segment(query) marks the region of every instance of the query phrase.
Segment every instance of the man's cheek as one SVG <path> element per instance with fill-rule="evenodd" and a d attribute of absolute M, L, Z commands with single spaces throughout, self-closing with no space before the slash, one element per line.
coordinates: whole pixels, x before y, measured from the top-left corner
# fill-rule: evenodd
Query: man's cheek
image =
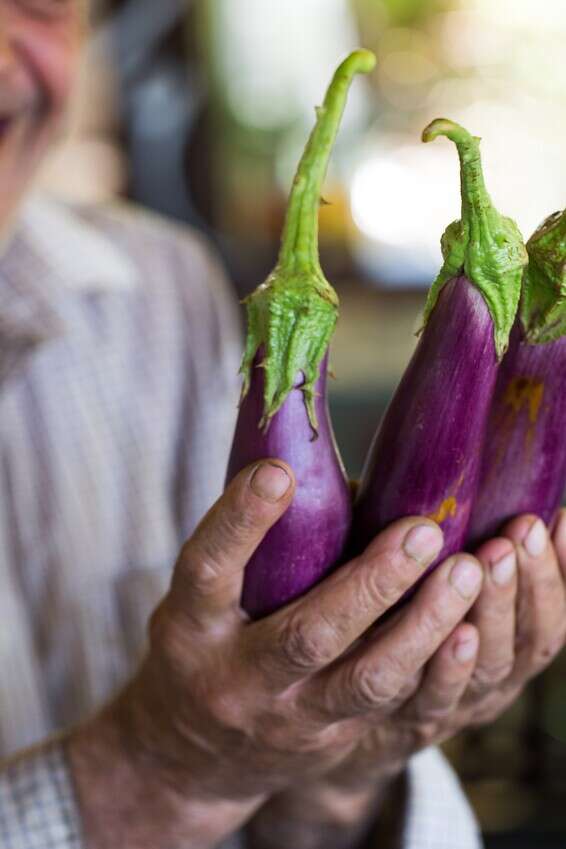
<path fill-rule="evenodd" d="M 58 24 L 56 28 L 36 27 L 33 32 L 28 31 L 28 36 L 25 47 L 28 60 L 49 112 L 55 116 L 60 116 L 65 110 L 77 72 L 80 47 L 80 29 L 78 23 L 69 21 Z"/>

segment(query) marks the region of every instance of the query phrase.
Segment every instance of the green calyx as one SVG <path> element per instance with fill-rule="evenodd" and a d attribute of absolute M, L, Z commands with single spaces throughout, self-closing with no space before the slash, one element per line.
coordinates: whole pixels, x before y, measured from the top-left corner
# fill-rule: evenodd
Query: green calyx
<path fill-rule="evenodd" d="M 368 50 L 356 50 L 338 67 L 329 86 L 322 106 L 316 109 L 317 120 L 297 169 L 290 195 L 278 261 L 272 273 L 246 300 L 248 320 L 246 346 L 241 369 L 244 378 L 243 397 L 249 389 L 254 360 L 259 349 L 263 348 L 262 367 L 265 373 L 264 408 L 261 426 L 266 428 L 273 416 L 281 407 L 302 373 L 305 379 L 301 386 L 310 423 L 316 437 L 318 425 L 315 410 L 315 385 L 320 373 L 320 364 L 326 352 L 338 318 L 338 296 L 326 279 L 320 266 L 318 250 L 318 215 L 321 202 L 321 192 L 331 151 L 337 134 L 351 81 L 357 73 L 368 73 L 375 67 L 375 56 Z"/>
<path fill-rule="evenodd" d="M 520 314 L 521 320 L 527 341 L 533 344 L 541 344 L 556 340 L 566 335 L 566 211 L 555 213 L 545 220 L 528 241 L 527 246 L 529 261 L 524 277 Z"/>
<path fill-rule="evenodd" d="M 523 271 L 527 261 L 527 255 L 521 234 L 515 222 L 503 216 L 495 209 L 485 186 L 480 155 L 480 139 L 473 136 L 461 126 L 446 119 L 437 119 L 423 130 L 422 141 L 429 142 L 442 135 L 456 144 L 460 161 L 462 209 L 460 220 L 449 225 L 442 237 L 441 243 L 444 264 L 430 291 L 424 314 L 425 325 L 437 301 L 442 288 L 451 279 L 463 273 L 483 295 L 493 320 L 496 351 L 499 358 L 505 353 L 519 304 Z"/>

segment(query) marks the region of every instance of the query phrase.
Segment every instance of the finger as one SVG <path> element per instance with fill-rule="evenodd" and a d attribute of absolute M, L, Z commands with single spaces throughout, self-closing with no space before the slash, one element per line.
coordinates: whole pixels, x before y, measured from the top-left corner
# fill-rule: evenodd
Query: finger
<path fill-rule="evenodd" d="M 516 617 L 515 613 L 517 590 L 517 566 L 515 550 L 509 539 L 498 538 L 490 541 L 479 549 L 477 556 L 484 569 L 484 580 L 481 592 L 469 616 L 469 621 L 475 625 L 480 635 L 480 646 L 477 662 L 470 686 L 470 697 L 482 695 L 488 690 L 495 688 L 508 678 L 513 668 L 515 657 L 515 637 Z"/>
<path fill-rule="evenodd" d="M 516 659 L 511 684 L 523 684 L 547 666 L 563 645 L 566 631 L 566 596 L 563 579 L 555 552 L 544 524 L 537 516 L 523 516 L 512 521 L 504 531 L 504 535 L 513 542 L 516 548 L 518 567 L 518 591 L 516 641 Z"/>
<path fill-rule="evenodd" d="M 459 555 L 448 560 L 427 579 L 415 597 L 405 609 L 395 626 L 382 635 L 378 631 L 370 644 L 362 644 L 349 656 L 324 673 L 311 680 L 304 690 L 305 703 L 315 706 L 318 711 L 335 718 L 343 718 L 374 711 L 387 712 L 390 705 L 396 703 L 398 695 L 426 664 L 465 616 L 475 601 L 480 590 L 483 576 L 480 564 L 469 555 Z"/>
<path fill-rule="evenodd" d="M 457 627 L 440 648 L 429 663 L 420 688 L 413 698 L 405 705 L 402 711 L 403 716 L 412 719 L 418 723 L 438 723 L 447 722 L 454 714 L 471 679 L 478 654 L 480 639 L 477 629 L 472 624 L 464 623 Z"/>
<path fill-rule="evenodd" d="M 428 519 L 402 519 L 377 536 L 362 555 L 342 567 L 297 602 L 248 628 L 246 637 L 250 651 L 259 665 L 272 677 L 276 670 L 283 686 L 308 676 L 328 665 L 343 653 L 377 620 L 398 601 L 422 575 L 442 550 L 443 536 L 439 527 Z"/>
<path fill-rule="evenodd" d="M 267 532 L 289 506 L 294 492 L 294 478 L 290 467 L 277 460 L 267 460 L 243 470 L 230 484 L 226 491 L 205 517 L 183 548 L 176 567 L 170 597 L 192 621 L 203 625 L 220 616 L 228 610 L 239 610 L 243 575 L 246 564 Z"/>

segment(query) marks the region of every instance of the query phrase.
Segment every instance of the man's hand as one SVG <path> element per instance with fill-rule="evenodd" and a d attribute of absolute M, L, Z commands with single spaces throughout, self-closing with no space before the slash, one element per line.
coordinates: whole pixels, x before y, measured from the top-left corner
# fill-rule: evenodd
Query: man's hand
<path fill-rule="evenodd" d="M 392 712 L 384 719 L 383 710 L 367 712 L 367 731 L 354 751 L 335 769 L 322 779 L 296 793 L 290 790 L 273 799 L 254 820 L 251 829 L 255 846 L 282 847 L 273 828 L 275 819 L 287 822 L 287 836 L 294 830 L 293 843 L 299 847 L 316 847 L 328 844 L 317 840 L 316 832 L 323 835 L 326 825 L 337 822 L 336 810 L 357 812 L 364 799 L 371 805 L 383 784 L 384 775 L 401 767 L 412 753 L 425 746 L 442 742 L 465 728 L 493 721 L 516 699 L 530 679 L 542 671 L 564 646 L 566 638 L 566 511 L 561 511 L 551 540 L 543 523 L 534 516 L 524 516 L 511 521 L 501 537 L 484 544 L 477 554 L 486 574 L 482 590 L 468 617 L 468 623 L 459 625 L 413 682 L 413 694 L 408 687 L 397 704 L 391 703 Z"/>
<path fill-rule="evenodd" d="M 481 566 L 471 555 L 459 555 L 440 566 L 403 610 L 365 640 L 360 639 L 421 576 L 443 547 L 440 529 L 427 519 L 403 519 L 381 534 L 360 557 L 342 567 L 304 597 L 263 621 L 250 623 L 239 608 L 243 572 L 250 555 L 289 505 L 293 495 L 292 472 L 276 460 L 241 472 L 180 553 L 170 592 L 152 619 L 150 652 L 139 674 L 120 699 L 88 727 L 77 732 L 70 744 L 70 756 L 93 848 L 116 846 L 159 849 L 177 842 L 189 847 L 210 847 L 239 826 L 273 793 L 329 774 L 357 752 L 370 727 L 387 727 L 391 716 L 414 694 L 428 664 L 425 682 L 436 676 L 453 649 L 477 640 L 475 625 L 461 624 L 479 596 L 482 580 Z M 388 742 L 376 758 L 384 775 L 402 767 L 411 747 L 403 745 L 395 754 Z M 464 664 L 467 680 L 474 671 L 472 652 Z M 449 692 L 466 689 L 459 679 Z"/>
<path fill-rule="evenodd" d="M 494 721 L 513 703 L 529 681 L 551 663 L 566 643 L 566 511 L 561 511 L 552 542 L 542 521 L 534 516 L 523 516 L 510 523 L 501 537 L 487 543 L 476 553 L 486 573 L 482 590 L 468 617 L 468 623 L 460 625 L 426 667 L 412 696 L 394 712 L 389 723 L 378 722 L 379 727 L 370 729 L 373 747 L 366 739 L 349 765 L 341 764 L 341 770 L 354 765 L 358 781 L 363 772 L 362 759 L 380 773 L 384 749 L 391 749 L 390 764 L 405 751 L 410 754 L 427 745 L 442 742 L 464 728 Z"/>

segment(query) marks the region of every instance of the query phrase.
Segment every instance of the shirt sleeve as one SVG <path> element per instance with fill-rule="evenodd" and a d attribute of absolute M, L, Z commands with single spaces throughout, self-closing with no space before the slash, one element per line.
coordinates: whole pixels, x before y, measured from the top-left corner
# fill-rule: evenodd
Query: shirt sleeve
<path fill-rule="evenodd" d="M 0 770 L 0 844 L 3 849 L 85 849 L 72 781 L 61 745 L 54 743 L 13 760 Z M 430 749 L 412 759 L 408 773 L 408 795 L 404 818 L 402 849 L 481 849 L 482 844 L 477 823 L 456 777 L 438 750 Z M 236 835 L 221 845 L 223 849 L 242 849 L 241 835 Z"/>
<path fill-rule="evenodd" d="M 81 834 L 80 818 L 74 795 L 74 790 L 61 743 L 49 743 L 43 747 L 19 756 L 5 764 L 0 764 L 0 846 L 4 849 L 85 849 Z"/>
<path fill-rule="evenodd" d="M 479 849 L 483 846 L 478 825 L 469 803 L 455 774 L 440 751 L 431 747 L 417 755 L 410 761 L 407 778 L 407 796 L 404 814 L 402 849 Z"/>

